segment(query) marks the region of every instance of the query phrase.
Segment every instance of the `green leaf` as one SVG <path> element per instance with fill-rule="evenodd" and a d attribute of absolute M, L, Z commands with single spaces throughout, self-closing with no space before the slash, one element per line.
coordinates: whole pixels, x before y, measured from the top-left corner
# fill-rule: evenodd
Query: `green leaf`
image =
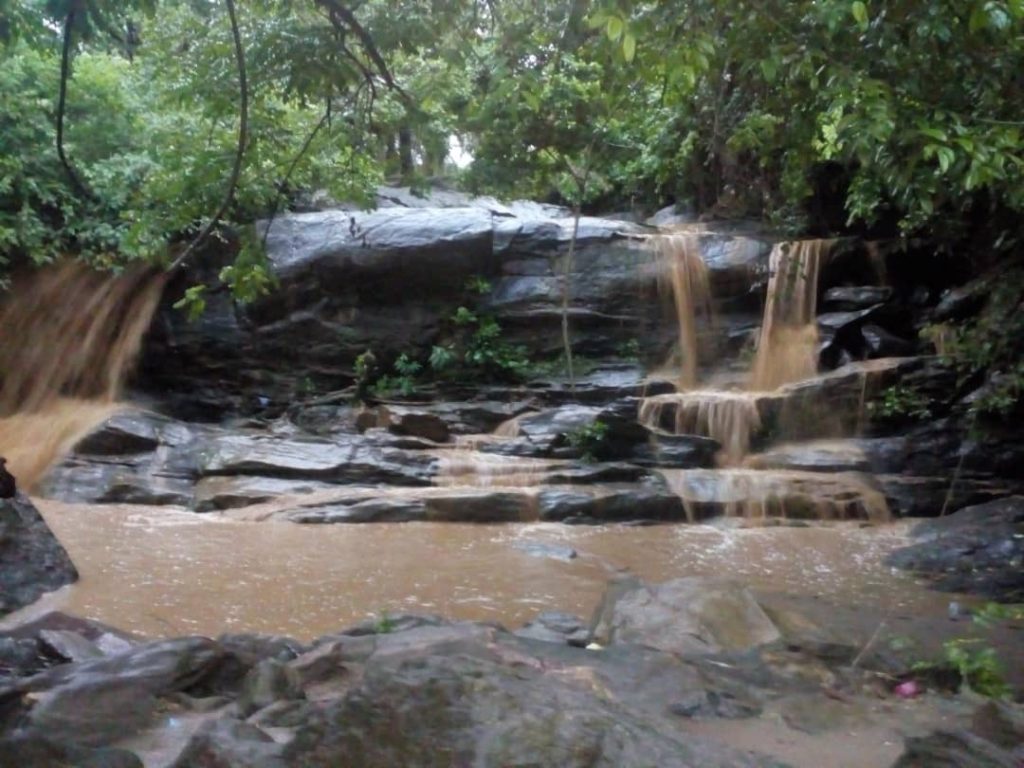
<path fill-rule="evenodd" d="M 636 51 L 636 37 L 630 33 L 626 33 L 623 40 L 623 45 L 622 47 L 624 56 L 627 62 L 631 62 L 634 60 Z"/>
<path fill-rule="evenodd" d="M 862 28 L 866 28 L 869 20 L 867 6 L 862 0 L 857 0 L 851 4 L 851 11 L 853 16 L 856 21 Z"/>
<path fill-rule="evenodd" d="M 618 41 L 622 36 L 624 29 L 624 24 L 622 18 L 615 16 L 613 16 L 608 19 L 606 27 L 606 32 L 609 39 L 613 41 Z"/>
<path fill-rule="evenodd" d="M 983 29 L 988 25 L 989 17 L 984 2 L 979 2 L 973 8 L 969 18 L 969 29 L 972 34 Z"/>

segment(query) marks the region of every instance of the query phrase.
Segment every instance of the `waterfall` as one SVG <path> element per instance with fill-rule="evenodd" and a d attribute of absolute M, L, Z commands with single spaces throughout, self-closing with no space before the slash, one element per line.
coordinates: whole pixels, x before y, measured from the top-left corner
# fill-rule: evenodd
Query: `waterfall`
<path fill-rule="evenodd" d="M 708 271 L 701 255 L 699 238 L 693 235 L 674 234 L 658 237 L 654 242 L 661 268 L 659 272 L 659 287 L 661 294 L 671 294 L 677 320 L 680 363 L 679 386 L 683 389 L 690 389 L 697 384 L 698 358 L 698 343 L 696 324 L 698 316 L 711 317 L 712 311 L 710 285 Z"/>
<path fill-rule="evenodd" d="M 774 246 L 769 259 L 770 275 L 763 317 L 751 379 L 751 389 L 762 391 L 774 390 L 783 385 L 812 377 L 817 371 L 817 355 L 818 333 L 815 321 L 819 275 L 821 267 L 831 250 L 832 240 L 805 240 L 791 243 L 780 243 Z"/>
<path fill-rule="evenodd" d="M 23 489 L 31 489 L 51 465 L 118 408 L 117 402 L 162 294 L 166 277 L 148 268 L 134 268 L 119 276 L 100 273 L 78 262 L 69 262 L 15 278 L 0 311 L 0 375 L 0 453 L 8 459 L 8 465 Z"/>

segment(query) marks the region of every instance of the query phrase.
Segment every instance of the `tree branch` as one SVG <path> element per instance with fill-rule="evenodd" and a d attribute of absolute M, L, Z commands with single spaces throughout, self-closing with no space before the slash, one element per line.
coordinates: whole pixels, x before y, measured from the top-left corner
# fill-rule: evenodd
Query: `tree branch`
<path fill-rule="evenodd" d="M 235 9 L 234 0 L 225 0 L 231 25 L 239 80 L 240 104 L 240 114 L 238 140 L 232 172 L 224 198 L 217 210 L 200 232 L 191 242 L 182 254 L 175 259 L 170 268 L 171 272 L 182 266 L 187 260 L 209 236 L 233 201 L 239 180 L 247 141 L 248 119 L 248 86 L 243 46 Z"/>
<path fill-rule="evenodd" d="M 284 176 L 277 186 L 277 193 L 274 198 L 274 202 L 261 240 L 261 247 L 265 250 L 267 241 L 272 223 L 278 212 L 281 196 L 291 176 L 301 159 L 308 150 L 316 136 L 328 121 L 331 114 L 329 100 L 328 105 L 323 115 L 305 140 L 299 151 L 292 160 Z"/>
<path fill-rule="evenodd" d="M 92 199 L 92 195 L 80 178 L 67 157 L 64 145 L 64 129 L 66 106 L 67 87 L 70 75 L 70 65 L 72 42 L 72 35 L 78 5 L 73 4 L 65 18 L 63 32 L 63 39 L 57 113 L 56 146 L 58 156 L 68 178 L 76 194 L 81 198 Z"/>
<path fill-rule="evenodd" d="M 317 4 L 325 8 L 335 26 L 340 26 L 341 22 L 359 38 L 360 43 L 385 83 L 401 97 L 403 101 L 411 102 L 410 98 L 394 80 L 388 67 L 372 38 L 355 16 L 351 10 L 336 0 L 314 0 Z"/>

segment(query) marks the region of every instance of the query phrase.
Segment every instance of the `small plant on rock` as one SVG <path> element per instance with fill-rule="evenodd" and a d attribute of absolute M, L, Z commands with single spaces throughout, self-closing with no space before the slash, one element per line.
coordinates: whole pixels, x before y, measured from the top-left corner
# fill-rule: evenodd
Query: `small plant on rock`
<path fill-rule="evenodd" d="M 907 420 L 923 420 L 932 416 L 931 401 L 924 395 L 912 388 L 900 385 L 894 385 L 882 391 L 878 397 L 869 404 L 868 408 L 871 415 L 876 418 L 898 421 Z"/>
<path fill-rule="evenodd" d="M 573 430 L 566 434 L 566 439 L 570 446 L 579 451 L 585 461 L 596 461 L 608 446 L 609 428 L 607 424 L 599 420 L 595 420 L 591 423 Z"/>

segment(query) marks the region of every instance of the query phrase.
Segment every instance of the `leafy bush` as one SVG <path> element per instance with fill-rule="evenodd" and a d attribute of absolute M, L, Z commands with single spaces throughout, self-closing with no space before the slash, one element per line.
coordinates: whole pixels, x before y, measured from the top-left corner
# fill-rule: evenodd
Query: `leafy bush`
<path fill-rule="evenodd" d="M 869 412 L 875 417 L 890 420 L 923 420 L 928 418 L 932 415 L 930 399 L 912 388 L 900 385 L 894 385 L 881 392 L 877 399 L 869 403 Z"/>
<path fill-rule="evenodd" d="M 569 445 L 580 452 L 582 458 L 586 461 L 596 461 L 608 446 L 609 426 L 598 419 L 589 424 L 566 433 L 566 439 Z"/>

